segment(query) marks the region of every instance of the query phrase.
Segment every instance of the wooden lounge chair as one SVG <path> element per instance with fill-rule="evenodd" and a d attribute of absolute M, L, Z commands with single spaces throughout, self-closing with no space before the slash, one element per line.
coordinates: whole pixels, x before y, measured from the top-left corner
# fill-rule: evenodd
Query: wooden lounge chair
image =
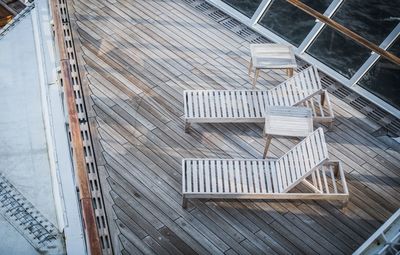
<path fill-rule="evenodd" d="M 213 198 L 236 199 L 311 199 L 342 200 L 345 204 L 348 199 L 348 191 L 343 170 L 340 162 L 328 160 L 328 153 L 322 128 L 319 128 L 278 159 L 183 159 L 182 166 L 182 206 L 186 207 L 188 198 Z M 301 183 L 312 192 L 302 192 L 288 193 Z"/>
<path fill-rule="evenodd" d="M 272 89 L 268 90 L 184 90 L 184 106 L 185 132 L 188 132 L 191 123 L 263 123 L 265 120 L 265 109 L 269 106 L 303 106 L 310 107 L 313 112 L 313 121 L 326 122 L 331 126 L 334 118 L 333 111 L 329 100 L 328 93 L 322 89 L 320 80 L 317 69 L 311 66 Z"/>

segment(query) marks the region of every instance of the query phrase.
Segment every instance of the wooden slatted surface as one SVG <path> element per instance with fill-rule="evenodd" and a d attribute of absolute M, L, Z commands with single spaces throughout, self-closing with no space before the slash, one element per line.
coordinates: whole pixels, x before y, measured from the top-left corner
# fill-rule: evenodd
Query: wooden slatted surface
<path fill-rule="evenodd" d="M 181 209 L 181 158 L 260 158 L 263 150 L 262 126 L 255 124 L 215 125 L 207 124 L 199 125 L 189 135 L 183 132 L 183 91 L 197 89 L 251 89 L 251 84 L 247 72 L 249 61 L 249 42 L 205 16 L 184 1 L 177 0 L 117 1 L 72 0 L 68 2 L 74 29 L 74 39 L 79 46 L 76 51 L 85 88 L 86 104 L 89 115 L 97 160 L 113 244 L 117 254 L 224 254 L 330 254 L 349 254 L 368 238 L 400 205 L 399 149 L 388 137 L 376 138 L 370 134 L 378 127 L 349 106 L 331 95 L 331 100 L 336 118 L 334 129 L 326 134 L 330 158 L 342 160 L 351 196 L 347 207 L 343 212 L 334 202 L 294 201 L 210 201 L 193 199 L 186 210 Z M 270 89 L 288 78 L 283 71 L 262 72 L 257 84 L 258 88 Z M 280 157 L 296 144 L 295 140 L 273 139 L 268 155 Z M 321 185 L 325 186 L 323 177 L 320 172 Z M 225 184 L 217 180 L 215 187 Z M 332 186 L 327 173 L 328 187 Z M 293 191 L 303 191 L 302 186 Z M 216 167 L 209 170 L 219 172 Z"/>
<path fill-rule="evenodd" d="M 233 122 L 248 122 L 253 123 L 264 122 L 265 114 L 265 108 L 269 106 L 295 106 L 301 104 L 307 107 L 314 107 L 313 101 L 318 102 L 318 99 L 313 99 L 313 96 L 322 91 L 320 79 L 317 71 L 315 67 L 309 67 L 281 84 L 269 90 L 185 90 L 183 94 L 184 104 L 185 119 L 191 122 L 210 123 Z M 314 117 L 319 114 L 313 109 Z M 322 110 L 322 104 L 319 105 Z"/>
<path fill-rule="evenodd" d="M 184 159 L 182 163 L 182 193 L 188 197 L 207 198 L 223 197 L 230 198 L 253 198 L 260 198 L 264 194 L 286 193 L 292 189 L 299 183 L 309 176 L 311 172 L 320 167 L 328 160 L 328 153 L 322 128 L 319 128 L 311 134 L 277 160 L 237 159 Z M 325 185 L 327 185 L 325 171 L 322 171 Z M 318 186 L 319 190 L 323 189 Z"/>

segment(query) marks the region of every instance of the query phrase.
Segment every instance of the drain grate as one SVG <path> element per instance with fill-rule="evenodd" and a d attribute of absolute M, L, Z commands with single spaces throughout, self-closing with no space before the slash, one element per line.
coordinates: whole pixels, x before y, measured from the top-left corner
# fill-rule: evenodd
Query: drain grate
<path fill-rule="evenodd" d="M 83 145 L 83 149 L 85 154 L 85 159 L 87 174 L 89 182 L 92 199 L 92 205 L 96 216 L 97 226 L 99 236 L 103 255 L 108 254 L 112 254 L 111 240 L 109 236 L 109 231 L 102 193 L 100 186 L 99 176 L 92 143 L 88 121 L 81 83 L 73 40 L 71 30 L 67 6 L 67 0 L 58 0 L 63 27 L 64 37 L 66 48 L 71 68 L 71 76 L 74 92 L 76 106 L 80 127 Z M 71 135 L 70 137 L 70 143 L 72 146 Z"/>
<path fill-rule="evenodd" d="M 264 37 L 260 36 L 259 36 L 254 39 L 250 40 L 250 43 L 255 43 L 253 44 L 258 43 L 268 43 L 272 42 Z"/>
<path fill-rule="evenodd" d="M 212 6 L 205 2 L 203 2 L 199 4 L 194 6 L 196 9 L 202 12 L 205 12 L 211 10 L 209 9 L 213 9 L 218 10 L 216 9 Z"/>
<path fill-rule="evenodd" d="M 58 231 L 58 229 L 41 214 L 17 189 L 8 181 L 4 175 L 0 174 L 0 214 L 25 238 L 40 254 L 63 254 L 63 245 L 62 236 Z"/>
<path fill-rule="evenodd" d="M 222 24 L 222 25 L 226 28 L 230 30 L 234 29 L 239 26 L 241 26 L 241 23 L 236 20 L 229 17 L 228 18 L 218 23 Z"/>
<path fill-rule="evenodd" d="M 211 18 L 217 22 L 220 22 L 228 18 L 226 14 L 219 10 L 216 10 L 211 12 L 207 15 Z"/>

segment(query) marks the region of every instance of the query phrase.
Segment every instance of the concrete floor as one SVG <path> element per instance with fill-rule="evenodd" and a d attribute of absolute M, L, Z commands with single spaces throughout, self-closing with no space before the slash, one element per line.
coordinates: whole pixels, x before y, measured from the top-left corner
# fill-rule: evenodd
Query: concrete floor
<path fill-rule="evenodd" d="M 36 57 L 31 15 L 28 15 L 0 41 L 0 171 L 47 219 L 57 226 L 57 221 L 53 195 L 47 144 L 42 109 L 41 95 Z M 6 222 L 4 218 L 0 218 L 0 254 L 34 254 L 35 252 L 28 242 Z"/>

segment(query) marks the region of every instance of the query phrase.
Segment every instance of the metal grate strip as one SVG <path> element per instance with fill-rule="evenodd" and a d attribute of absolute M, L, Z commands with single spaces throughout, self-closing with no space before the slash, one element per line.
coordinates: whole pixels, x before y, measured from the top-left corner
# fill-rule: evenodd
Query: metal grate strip
<path fill-rule="evenodd" d="M 83 149 L 85 153 L 85 160 L 88 178 L 91 190 L 92 204 L 95 213 L 98 231 L 102 249 L 102 254 L 112 254 L 112 247 L 107 218 L 104 208 L 104 202 L 101 189 L 96 161 L 94 153 L 85 105 L 83 97 L 83 92 L 80 79 L 79 72 L 71 29 L 69 19 L 67 4 L 67 0 L 58 0 L 61 17 L 63 25 L 65 44 L 71 68 L 71 74 L 78 117 L 80 123 L 80 127 L 83 145 Z"/>

